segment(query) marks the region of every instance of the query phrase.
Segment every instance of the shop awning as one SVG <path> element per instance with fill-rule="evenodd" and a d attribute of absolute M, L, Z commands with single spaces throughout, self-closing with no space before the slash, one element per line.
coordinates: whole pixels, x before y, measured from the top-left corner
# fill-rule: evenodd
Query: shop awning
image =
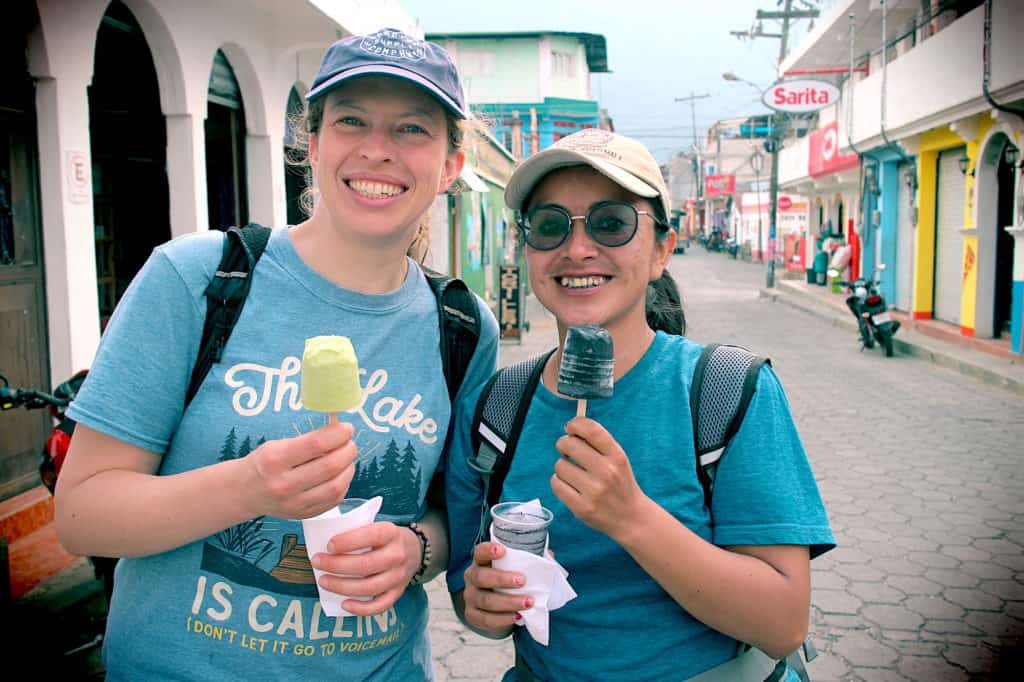
<path fill-rule="evenodd" d="M 464 164 L 460 176 L 461 180 L 473 191 L 480 192 L 488 192 L 489 189 L 486 183 L 479 176 L 468 162 Z"/>

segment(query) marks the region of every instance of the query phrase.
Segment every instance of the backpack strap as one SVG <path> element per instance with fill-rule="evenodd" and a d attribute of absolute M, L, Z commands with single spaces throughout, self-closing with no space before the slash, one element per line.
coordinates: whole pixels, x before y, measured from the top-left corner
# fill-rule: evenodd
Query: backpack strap
<path fill-rule="evenodd" d="M 214 275 L 205 291 L 207 310 L 198 354 L 192 372 L 185 400 L 186 409 L 194 398 L 213 364 L 220 361 L 223 350 L 238 320 L 252 281 L 251 275 L 267 244 L 271 230 L 255 223 L 250 223 L 243 228 L 232 226 L 226 232 L 221 260 Z"/>
<path fill-rule="evenodd" d="M 471 429 L 472 448 L 475 453 L 469 462 L 470 467 L 480 474 L 484 482 L 484 494 L 480 528 L 478 532 L 477 543 L 481 541 L 486 531 L 490 509 L 498 500 L 513 457 L 531 400 L 546 362 L 556 349 L 498 370 L 485 386 L 477 402 Z"/>
<path fill-rule="evenodd" d="M 475 350 L 480 336 L 480 322 L 475 298 L 462 280 L 446 276 L 424 267 L 424 273 L 437 301 L 440 320 L 442 368 L 446 379 L 450 399 L 453 403 L 462 383 Z"/>
<path fill-rule="evenodd" d="M 710 509 L 712 491 L 716 469 L 725 448 L 740 427 L 756 387 L 759 371 L 764 364 L 771 364 L 770 360 L 756 355 L 738 346 L 719 344 L 708 344 L 702 351 L 695 368 L 690 394 L 690 405 L 697 462 L 697 473 L 705 492 L 705 504 Z"/>

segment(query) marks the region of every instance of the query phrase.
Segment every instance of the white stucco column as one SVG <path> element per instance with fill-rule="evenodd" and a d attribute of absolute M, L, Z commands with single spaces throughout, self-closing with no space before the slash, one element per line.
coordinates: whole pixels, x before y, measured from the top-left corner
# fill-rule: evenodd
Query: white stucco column
<path fill-rule="evenodd" d="M 249 220 L 267 226 L 280 226 L 286 223 L 286 214 L 283 163 L 283 142 L 280 136 L 249 134 L 246 139 L 246 161 L 249 209 Z"/>
<path fill-rule="evenodd" d="M 44 248 L 45 252 L 47 310 L 51 377 L 62 378 L 90 365 L 100 337 L 97 288 L 87 86 L 90 78 L 82 70 L 55 78 L 39 78 L 36 85 L 40 182 Z"/>
<path fill-rule="evenodd" d="M 173 237 L 209 229 L 207 204 L 204 119 L 201 115 L 186 114 L 170 114 L 166 115 L 167 141 L 167 170 L 171 232 Z"/>

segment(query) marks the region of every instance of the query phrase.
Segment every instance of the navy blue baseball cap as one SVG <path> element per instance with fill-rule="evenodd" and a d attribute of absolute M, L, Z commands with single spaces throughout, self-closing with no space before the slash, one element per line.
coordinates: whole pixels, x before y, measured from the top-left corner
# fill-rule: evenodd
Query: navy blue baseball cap
<path fill-rule="evenodd" d="M 385 75 L 405 79 L 420 86 L 434 96 L 450 111 L 460 119 L 467 118 L 465 100 L 457 69 L 448 52 L 438 45 L 414 38 L 397 29 L 386 28 L 371 34 L 349 36 L 334 43 L 326 52 L 311 88 L 306 95 L 306 100 L 312 102 L 350 78 L 365 75 Z"/>

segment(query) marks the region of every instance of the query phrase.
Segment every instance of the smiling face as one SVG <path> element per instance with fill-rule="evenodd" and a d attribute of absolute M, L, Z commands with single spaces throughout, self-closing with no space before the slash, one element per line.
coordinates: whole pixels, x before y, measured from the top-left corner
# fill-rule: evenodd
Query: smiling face
<path fill-rule="evenodd" d="M 660 277 L 671 255 L 672 243 L 670 239 L 657 240 L 652 216 L 640 215 L 638 229 L 632 240 L 622 246 L 610 247 L 600 245 L 587 234 L 581 219 L 574 220 L 570 236 L 558 247 L 549 251 L 539 251 L 527 246 L 526 251 L 531 287 L 544 306 L 554 314 L 562 331 L 569 326 L 592 323 L 601 324 L 614 334 L 650 333 L 645 314 L 647 285 Z M 596 203 L 612 200 L 625 201 L 644 211 L 652 210 L 649 201 L 631 194 L 588 165 L 557 169 L 545 176 L 532 191 L 527 210 L 544 205 L 558 205 L 574 216 L 585 215 Z"/>
<path fill-rule="evenodd" d="M 320 195 L 315 214 L 325 214 L 332 225 L 347 237 L 405 248 L 414 235 L 422 217 L 438 193 L 447 189 L 462 169 L 464 154 L 450 148 L 447 116 L 439 102 L 419 87 L 401 79 L 379 76 L 366 76 L 349 80 L 326 94 L 322 121 L 318 131 L 310 135 L 309 158 Z"/>

